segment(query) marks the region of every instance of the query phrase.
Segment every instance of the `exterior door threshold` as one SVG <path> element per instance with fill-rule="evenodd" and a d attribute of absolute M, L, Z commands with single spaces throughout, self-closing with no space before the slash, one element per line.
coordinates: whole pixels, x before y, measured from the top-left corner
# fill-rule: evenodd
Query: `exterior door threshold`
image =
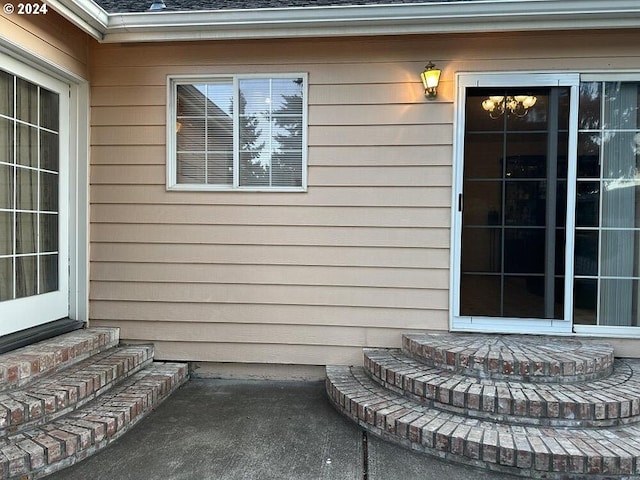
<path fill-rule="evenodd" d="M 59 320 L 54 321 L 16 332 L 0 337 L 0 354 L 4 353 L 35 343 L 66 333 L 83 328 L 85 326 L 85 322 L 74 320 L 68 318 L 64 318 Z"/>

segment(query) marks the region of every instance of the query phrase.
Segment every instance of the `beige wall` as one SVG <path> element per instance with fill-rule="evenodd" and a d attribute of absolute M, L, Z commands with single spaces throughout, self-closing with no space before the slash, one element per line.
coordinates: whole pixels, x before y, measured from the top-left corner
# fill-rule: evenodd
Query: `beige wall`
<path fill-rule="evenodd" d="M 604 32 L 417 37 L 119 45 L 96 45 L 92 50 L 91 283 L 91 324 L 121 326 L 123 340 L 155 341 L 159 358 L 223 362 L 322 364 L 331 363 L 360 363 L 362 346 L 398 346 L 403 330 L 448 329 L 450 215 L 452 164 L 454 73 L 458 71 L 507 70 L 570 70 L 639 68 L 638 33 Z M 309 72 L 309 188 L 307 193 L 165 192 L 165 119 L 167 74 L 202 73 Z M 437 101 L 426 101 L 417 76 L 429 59 L 444 68 Z"/>
<path fill-rule="evenodd" d="M 92 40 L 85 34 L 60 16 L 53 9 L 49 8 L 46 14 L 32 15 L 20 15 L 16 12 L 9 16 L 0 9 L 0 38 L 7 41 L 11 44 L 19 46 L 35 56 L 45 59 L 62 70 L 88 80 L 88 45 Z"/>

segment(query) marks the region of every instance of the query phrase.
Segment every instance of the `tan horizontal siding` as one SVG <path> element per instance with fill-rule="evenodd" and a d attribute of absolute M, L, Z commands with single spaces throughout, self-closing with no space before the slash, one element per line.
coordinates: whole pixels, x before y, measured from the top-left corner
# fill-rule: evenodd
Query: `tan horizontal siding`
<path fill-rule="evenodd" d="M 299 194 L 283 193 L 271 193 L 259 196 L 254 193 L 238 192 L 231 194 L 227 192 L 172 192 L 167 196 L 164 186 L 154 185 L 130 185 L 92 184 L 92 197 L 95 205 L 116 204 L 146 204 L 182 206 L 191 205 L 241 205 L 284 206 L 292 204 L 292 196 L 301 197 L 301 204 L 308 206 L 341 206 L 345 205 L 367 207 L 422 207 L 429 204 L 429 208 L 449 208 L 451 201 L 451 187 L 353 187 L 349 189 L 342 187 L 312 187 L 308 192 Z"/>
<path fill-rule="evenodd" d="M 347 247 L 283 246 L 248 245 L 226 245 L 204 244 L 194 248 L 190 244 L 92 243 L 91 260 L 96 261 L 109 262 L 180 263 L 218 263 L 248 265 L 306 265 L 394 267 L 409 268 L 446 268 L 449 264 L 449 247 L 393 248 L 371 247 Z"/>
<path fill-rule="evenodd" d="M 119 327 L 126 332 L 127 338 L 134 340 L 211 343 L 216 342 L 234 344 L 251 344 L 298 345 L 301 337 L 305 339 L 305 344 L 309 346 L 337 346 L 342 347 L 359 346 L 365 343 L 375 346 L 383 346 L 396 339 L 389 339 L 396 329 L 335 326 L 302 325 L 252 324 L 222 323 L 203 322 L 199 323 L 175 322 L 165 322 L 159 323 L 150 331 L 147 323 L 143 321 L 122 321 Z"/>
<path fill-rule="evenodd" d="M 393 119 L 393 125 L 430 124 L 452 124 L 452 111 L 449 105 L 445 103 L 438 103 L 431 105 L 422 103 L 410 105 L 401 104 L 381 105 L 310 105 L 309 112 L 309 126 L 370 125 L 389 125 L 389 119 Z M 166 126 L 166 108 L 162 106 L 142 106 L 138 107 L 120 106 L 94 106 L 92 110 L 92 124 L 97 127 L 108 126 Z"/>
<path fill-rule="evenodd" d="M 261 285 L 266 284 L 291 285 L 310 285 L 325 286 L 332 285 L 344 287 L 359 286 L 385 288 L 416 288 L 443 289 L 448 287 L 449 273 L 447 269 L 352 267 L 339 267 L 287 265 L 187 264 L 169 264 L 159 265 L 154 263 L 94 262 L 92 278 L 98 281 L 125 282 L 140 282 L 225 284 Z"/>
<path fill-rule="evenodd" d="M 339 85 L 317 85 L 309 88 L 309 101 L 310 105 L 368 105 L 409 104 L 413 104 L 424 99 L 424 90 L 420 83 L 413 81 L 412 83 L 406 84 L 373 84 L 361 85 L 357 84 Z"/>
<path fill-rule="evenodd" d="M 122 106 L 96 106 L 91 109 L 92 124 L 94 127 L 103 126 L 112 126 L 116 127 L 123 126 L 160 126 L 164 127 L 166 123 L 166 108 L 162 106 L 142 106 L 138 107 Z"/>
<path fill-rule="evenodd" d="M 265 363 L 303 365 L 326 365 L 328 358 L 336 364 L 355 365 L 362 363 L 362 350 L 361 346 L 342 347 L 322 345 L 310 345 L 306 346 L 273 344 L 246 344 L 211 342 L 211 343 L 155 341 L 155 358 L 159 360 L 168 360 L 189 361 L 196 358 L 203 362 Z M 111 321 L 98 324 L 111 325 Z"/>
<path fill-rule="evenodd" d="M 101 146 L 93 145 L 91 151 L 92 172 L 96 165 L 109 165 L 112 169 L 116 165 L 124 164 L 129 165 L 166 165 L 166 151 L 164 143 L 163 145 L 107 145 Z"/>
<path fill-rule="evenodd" d="M 258 68 L 262 71 L 278 73 L 294 73 L 318 70 L 314 75 L 314 85 L 335 84 L 336 79 L 340 79 L 342 83 L 357 84 L 366 86 L 372 84 L 393 84 L 420 83 L 414 72 L 424 67 L 423 62 L 395 62 L 363 63 L 354 68 L 353 63 L 345 64 L 333 64 L 330 72 L 322 68 L 326 63 L 317 64 L 312 62 L 256 65 L 241 65 L 224 62 L 216 62 L 208 65 L 166 65 L 152 66 L 148 65 L 126 66 L 120 66 L 114 70 L 113 66 L 96 66 L 93 70 L 96 76 L 95 86 L 102 86 L 143 85 L 152 86 L 165 85 L 167 75 L 222 75 L 229 74 L 232 67 L 232 73 L 255 73 Z"/>
<path fill-rule="evenodd" d="M 7 39 L 12 44 L 17 45 L 59 67 L 81 78 L 88 78 L 88 46 L 90 41 L 89 37 L 49 7 L 47 14 L 21 15 L 17 14 L 7 15 L 0 10 L 0 37 Z"/>
<path fill-rule="evenodd" d="M 91 145 L 164 145 L 166 138 L 166 131 L 164 127 L 160 126 L 112 126 L 106 127 L 94 126 L 91 130 Z"/>
<path fill-rule="evenodd" d="M 137 282 L 133 285 L 122 282 L 91 281 L 92 297 L 97 300 L 142 301 L 164 301 L 192 303 L 205 300 L 210 303 L 241 303 L 348 306 L 356 307 L 413 308 L 446 308 L 449 293 L 445 290 L 425 289 L 388 288 L 292 285 L 261 285 L 258 289 L 251 285 L 233 284 L 182 284 L 151 282 Z"/>
<path fill-rule="evenodd" d="M 263 225 L 216 225 L 188 224 L 176 229 L 174 223 L 162 224 L 140 224 L 135 228 L 119 223 L 94 223 L 91 228 L 91 238 L 96 243 L 110 242 L 115 243 L 148 243 L 203 244 L 254 245 L 257 241 L 264 245 L 302 245 L 322 247 L 342 246 L 423 248 L 431 236 L 438 236 L 439 232 L 433 228 L 417 228 L 343 227 Z M 443 223 L 449 222 L 449 209 L 441 209 L 440 215 Z M 445 244 L 447 239 L 441 239 Z"/>
<path fill-rule="evenodd" d="M 579 71 L 607 68 L 637 69 L 640 60 L 632 32 L 571 32 L 441 35 L 378 38 L 312 39 L 95 46 L 93 51 L 91 211 L 92 233 L 91 311 L 95 324 L 121 326 L 124 340 L 156 342 L 160 358 L 222 362 L 277 363 L 360 363 L 362 346 L 398 346 L 402 330 L 446 330 L 448 326 L 454 99 L 455 72 L 548 70 Z M 165 191 L 166 82 L 168 74 L 228 74 L 245 73 L 308 72 L 308 192 L 298 193 L 202 192 Z M 430 58 L 444 69 L 436 101 L 426 100 L 418 75 Z M 437 53 L 426 59 L 425 50 Z"/>
<path fill-rule="evenodd" d="M 95 300 L 93 304 L 92 313 L 94 319 L 110 319 L 115 322 L 134 321 L 149 322 L 226 323 L 243 323 L 282 324 L 284 319 L 296 318 L 296 325 L 320 325 L 343 326 L 347 318 L 351 326 L 365 327 L 373 325 L 380 328 L 410 329 L 435 329 L 447 321 L 447 309 L 441 309 L 397 309 L 385 307 L 355 308 L 348 306 L 321 306 L 258 304 L 188 303 L 133 301 Z"/>
<path fill-rule="evenodd" d="M 108 87 L 92 86 L 91 91 L 91 103 L 93 107 L 98 106 L 142 106 L 146 107 L 151 106 L 166 106 L 166 86 L 159 86 L 155 87 L 145 86 L 138 86 Z"/>
<path fill-rule="evenodd" d="M 399 126 L 404 125 L 451 124 L 453 120 L 450 105 L 446 103 L 437 103 L 430 105 L 423 103 L 415 103 L 411 105 L 400 104 L 380 105 L 346 105 L 342 104 L 332 105 L 311 105 L 309 109 L 309 126 L 339 126 L 390 125 L 390 119 L 394 119 L 392 125 Z"/>
<path fill-rule="evenodd" d="M 437 124 L 427 127 L 423 125 L 360 126 L 322 126 L 309 128 L 309 146 L 328 145 L 336 146 L 381 145 L 450 145 L 452 141 L 452 126 Z"/>
<path fill-rule="evenodd" d="M 213 208 L 207 205 L 192 205 L 188 208 L 178 205 L 154 205 L 142 204 L 133 209 L 129 205 L 107 204 L 93 206 L 91 214 L 93 223 L 132 223 L 136 224 L 153 223 L 232 225 L 313 225 L 368 227 L 420 227 L 431 225 L 432 218 L 441 218 L 442 210 L 430 208 L 377 207 L 373 210 L 362 207 L 281 206 L 277 209 L 270 206 L 253 205 L 249 208 L 236 205 L 223 205 Z M 436 228 L 429 234 L 438 237 Z"/>

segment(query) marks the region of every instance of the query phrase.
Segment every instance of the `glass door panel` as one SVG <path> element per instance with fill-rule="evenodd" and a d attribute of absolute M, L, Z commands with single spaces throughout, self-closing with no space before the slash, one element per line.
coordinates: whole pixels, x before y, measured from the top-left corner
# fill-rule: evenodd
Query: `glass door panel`
<path fill-rule="evenodd" d="M 461 316 L 542 319 L 563 319 L 564 315 L 565 239 L 569 109 L 569 88 L 551 88 L 466 88 L 465 114 L 462 229 L 459 306 Z"/>
<path fill-rule="evenodd" d="M 61 137 L 67 138 L 66 123 L 60 120 L 68 105 L 66 95 L 67 86 L 39 73 L 29 71 L 29 80 L 13 72 L 0 70 L 0 336 L 67 316 L 69 311 L 68 272 L 68 234 L 65 225 L 68 212 L 68 176 L 61 168 L 65 149 Z"/>
<path fill-rule="evenodd" d="M 640 177 L 638 172 L 640 145 L 640 82 L 587 81 L 580 84 L 580 105 L 579 112 L 577 190 L 576 210 L 574 300 L 574 322 L 575 326 L 592 325 L 612 327 L 640 327 L 640 314 L 638 308 L 640 297 Z"/>

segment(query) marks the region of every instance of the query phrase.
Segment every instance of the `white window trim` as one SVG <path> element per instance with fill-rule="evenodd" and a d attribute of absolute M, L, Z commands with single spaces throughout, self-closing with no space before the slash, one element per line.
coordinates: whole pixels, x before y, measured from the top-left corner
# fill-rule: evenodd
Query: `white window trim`
<path fill-rule="evenodd" d="M 307 192 L 308 162 L 308 73 L 283 73 L 242 74 L 223 74 L 167 75 L 167 103 L 166 142 L 167 148 L 166 157 L 166 191 L 192 191 L 237 192 Z M 213 81 L 217 79 L 232 79 L 234 86 L 234 111 L 237 111 L 237 93 L 239 80 L 252 78 L 257 79 L 291 78 L 294 77 L 302 78 L 303 82 L 302 143 L 302 185 L 298 187 L 241 186 L 237 184 L 236 176 L 239 166 L 239 152 L 237 148 L 239 135 L 239 125 L 234 120 L 234 150 L 233 155 L 234 185 L 188 184 L 177 184 L 176 133 L 175 121 L 177 114 L 177 106 L 176 85 L 191 82 L 202 82 Z"/>
<path fill-rule="evenodd" d="M 450 283 L 450 331 L 461 331 L 501 333 L 526 333 L 562 335 L 572 333 L 573 240 L 567 242 L 565 265 L 565 292 L 569 292 L 569 300 L 565 302 L 564 320 L 540 319 L 460 316 L 460 298 L 459 293 L 461 274 L 460 270 L 462 219 L 462 213 L 458 209 L 458 195 L 462 193 L 463 179 L 465 109 L 466 89 L 472 87 L 562 86 L 571 87 L 571 103 L 577 107 L 580 77 L 579 73 L 547 72 L 487 72 L 483 73 L 456 73 L 456 83 L 457 93 L 455 103 L 453 170 L 451 248 L 450 266 L 451 270 Z M 578 108 L 572 108 L 570 114 L 568 187 L 567 192 L 567 231 L 573 232 L 575 224 L 575 194 Z"/>

